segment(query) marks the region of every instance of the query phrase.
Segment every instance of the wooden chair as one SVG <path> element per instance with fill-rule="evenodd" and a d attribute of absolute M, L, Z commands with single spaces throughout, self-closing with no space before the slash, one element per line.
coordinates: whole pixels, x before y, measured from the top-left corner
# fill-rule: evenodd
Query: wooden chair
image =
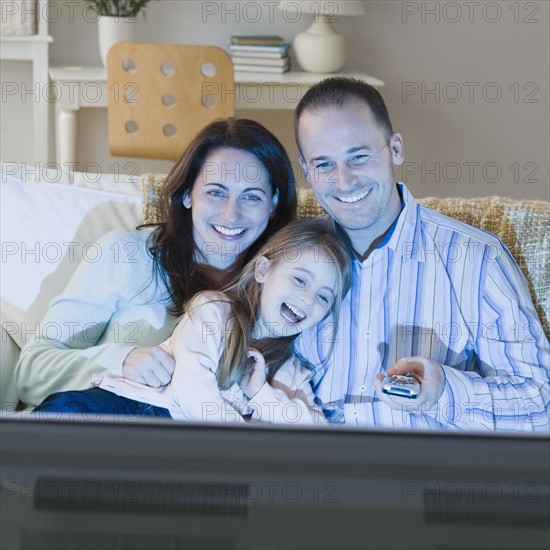
<path fill-rule="evenodd" d="M 160 44 L 125 41 L 117 43 L 110 49 L 107 58 L 109 144 L 111 155 L 156 159 L 176 160 L 199 130 L 215 119 L 234 115 L 235 104 L 235 88 L 232 62 L 229 54 L 219 47 Z"/>

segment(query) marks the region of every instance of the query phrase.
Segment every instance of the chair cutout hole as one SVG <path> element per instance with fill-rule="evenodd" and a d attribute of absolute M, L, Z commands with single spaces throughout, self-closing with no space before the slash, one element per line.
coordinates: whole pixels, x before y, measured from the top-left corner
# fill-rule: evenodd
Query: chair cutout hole
<path fill-rule="evenodd" d="M 160 68 L 161 72 L 164 76 L 170 76 L 168 77 L 174 76 L 175 72 L 175 65 L 170 62 L 164 62 L 161 66 Z"/>
<path fill-rule="evenodd" d="M 134 73 L 137 69 L 136 63 L 131 59 L 127 58 L 122 61 L 122 66 L 125 71 L 129 73 Z"/>
<path fill-rule="evenodd" d="M 136 121 L 131 120 L 126 122 L 125 127 L 126 132 L 130 134 L 133 134 L 139 131 L 139 126 Z"/>
<path fill-rule="evenodd" d="M 164 135 L 169 138 L 175 136 L 177 132 L 177 130 L 175 126 L 171 124 L 168 124 L 164 125 L 162 130 Z"/>
<path fill-rule="evenodd" d="M 211 63 L 203 63 L 200 68 L 200 70 L 201 74 L 205 77 L 210 78 L 214 77 L 216 73 L 216 67 Z"/>
<path fill-rule="evenodd" d="M 132 86 L 127 89 L 125 89 L 123 95 L 125 104 L 126 103 L 137 103 L 139 102 L 138 91 L 136 86 Z"/>
<path fill-rule="evenodd" d="M 203 106 L 207 108 L 212 108 L 216 105 L 217 101 L 215 96 L 211 94 L 206 94 L 208 95 L 203 95 L 202 102 Z"/>
<path fill-rule="evenodd" d="M 170 93 L 166 93 L 162 95 L 162 104 L 168 107 L 175 105 L 176 101 L 176 99 L 174 95 Z"/>

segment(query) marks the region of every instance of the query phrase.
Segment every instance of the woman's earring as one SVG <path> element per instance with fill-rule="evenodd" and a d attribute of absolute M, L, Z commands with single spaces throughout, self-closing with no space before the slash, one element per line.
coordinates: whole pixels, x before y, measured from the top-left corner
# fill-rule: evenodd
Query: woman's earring
<path fill-rule="evenodd" d="M 272 207 L 269 218 L 271 222 L 276 217 L 277 213 L 277 207 L 278 203 L 279 191 L 277 188 L 273 196 L 272 203 Z"/>
<path fill-rule="evenodd" d="M 183 196 L 183 204 L 185 208 L 190 209 L 191 207 L 191 200 L 190 195 L 189 193 L 185 193 Z"/>

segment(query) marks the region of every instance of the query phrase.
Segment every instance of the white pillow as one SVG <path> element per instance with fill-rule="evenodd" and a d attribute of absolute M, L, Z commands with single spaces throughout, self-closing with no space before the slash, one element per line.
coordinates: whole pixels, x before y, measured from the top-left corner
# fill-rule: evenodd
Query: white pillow
<path fill-rule="evenodd" d="M 114 253 L 114 251 L 99 250 L 96 240 L 113 229 L 133 229 L 142 222 L 142 196 L 139 186 L 139 177 L 98 173 L 94 170 L 87 173 L 62 173 L 54 169 L 48 170 L 36 165 L 2 163 L 0 167 L 1 230 L 0 235 L 2 249 L 0 287 L 2 326 L 20 346 L 29 339 L 43 317 L 51 300 L 62 292 L 80 261 L 96 261 L 98 254 Z"/>

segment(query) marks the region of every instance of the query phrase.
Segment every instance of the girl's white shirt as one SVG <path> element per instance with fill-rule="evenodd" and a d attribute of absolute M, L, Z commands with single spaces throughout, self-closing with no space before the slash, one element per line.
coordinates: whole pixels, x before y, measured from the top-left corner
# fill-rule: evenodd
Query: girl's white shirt
<path fill-rule="evenodd" d="M 224 348 L 225 336 L 231 328 L 227 324 L 230 305 L 225 295 L 219 292 L 204 292 L 197 295 L 169 338 L 159 346 L 175 358 L 176 364 L 171 382 L 164 387 L 155 388 L 110 375 L 94 376 L 93 385 L 131 399 L 168 409 L 172 417 L 177 420 L 224 423 L 229 422 L 259 422 L 297 424 L 322 424 L 326 422 L 321 409 L 314 402 L 314 395 L 310 384 L 311 372 L 293 357 L 278 369 L 270 385 L 266 382 L 254 397 L 248 401 L 237 384 L 228 390 L 221 391 L 216 380 L 216 371 Z"/>

